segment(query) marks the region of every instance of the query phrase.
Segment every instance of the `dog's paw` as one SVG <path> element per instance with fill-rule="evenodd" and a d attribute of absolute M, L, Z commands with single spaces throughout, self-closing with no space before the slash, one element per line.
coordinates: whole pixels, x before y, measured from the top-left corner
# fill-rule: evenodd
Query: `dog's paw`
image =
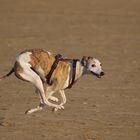
<path fill-rule="evenodd" d="M 57 109 L 63 109 L 64 111 L 64 106 L 62 105 L 58 105 L 58 107 L 53 108 L 54 113 L 55 112 L 59 110 Z"/>
<path fill-rule="evenodd" d="M 59 100 L 59 99 L 53 96 L 52 95 L 49 99 L 55 102 L 58 102 Z"/>
<path fill-rule="evenodd" d="M 29 109 L 25 111 L 25 115 L 26 113 L 27 115 L 32 113 L 31 109 Z"/>
<path fill-rule="evenodd" d="M 37 111 L 39 111 L 43 109 L 44 104 L 41 104 L 35 108 L 31 109 L 28 109 L 25 113 L 25 114 L 29 114 L 33 113 Z"/>

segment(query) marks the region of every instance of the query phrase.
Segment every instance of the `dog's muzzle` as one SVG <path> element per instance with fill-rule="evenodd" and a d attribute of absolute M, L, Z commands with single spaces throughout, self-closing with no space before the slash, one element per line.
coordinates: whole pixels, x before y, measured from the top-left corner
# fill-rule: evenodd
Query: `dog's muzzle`
<path fill-rule="evenodd" d="M 95 73 L 91 71 L 91 73 L 99 78 L 100 78 L 106 74 L 102 71 L 100 74 Z"/>

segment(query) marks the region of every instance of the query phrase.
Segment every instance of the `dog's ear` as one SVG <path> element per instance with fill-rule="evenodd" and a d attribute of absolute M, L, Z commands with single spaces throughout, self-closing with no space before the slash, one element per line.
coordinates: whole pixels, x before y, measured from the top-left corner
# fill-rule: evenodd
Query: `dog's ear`
<path fill-rule="evenodd" d="M 83 66 L 86 66 L 87 64 L 88 59 L 89 61 L 89 57 L 85 56 L 83 56 L 81 61 Z"/>
<path fill-rule="evenodd" d="M 89 56 L 88 55 L 88 60 L 93 59 L 93 57 Z"/>
<path fill-rule="evenodd" d="M 84 67 L 85 66 L 86 66 L 89 60 L 93 59 L 93 57 L 87 56 L 83 56 L 81 61 Z"/>

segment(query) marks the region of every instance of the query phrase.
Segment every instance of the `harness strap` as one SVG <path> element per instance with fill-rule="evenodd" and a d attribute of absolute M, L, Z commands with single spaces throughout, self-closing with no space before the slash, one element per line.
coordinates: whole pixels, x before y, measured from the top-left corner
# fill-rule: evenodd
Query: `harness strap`
<path fill-rule="evenodd" d="M 52 85 L 52 82 L 50 80 L 52 75 L 58 64 L 61 59 L 62 61 L 62 55 L 58 54 L 55 56 L 55 60 L 51 67 L 51 69 L 47 76 L 46 75 L 47 83 L 50 85 Z"/>
<path fill-rule="evenodd" d="M 69 89 L 72 88 L 72 87 L 75 82 L 76 69 L 76 64 L 78 60 L 79 59 L 73 59 L 73 65 L 72 74 L 72 78 L 71 82 L 67 88 Z"/>
<path fill-rule="evenodd" d="M 59 61 L 63 60 L 62 55 L 58 54 L 55 56 L 55 61 L 53 63 L 51 67 L 51 69 L 47 76 L 46 75 L 47 82 L 50 86 L 51 85 L 53 84 L 51 80 L 50 82 L 51 77 L 59 62 Z M 72 79 L 69 81 L 71 81 L 68 87 L 66 88 L 69 89 L 73 86 L 73 85 L 75 82 L 76 69 L 76 65 L 77 61 L 80 61 L 77 59 L 73 59 L 72 62 Z"/>

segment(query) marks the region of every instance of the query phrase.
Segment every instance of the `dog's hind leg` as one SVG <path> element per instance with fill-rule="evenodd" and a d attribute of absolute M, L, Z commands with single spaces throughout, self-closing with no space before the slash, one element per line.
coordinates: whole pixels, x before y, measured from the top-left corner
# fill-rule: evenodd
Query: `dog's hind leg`
<path fill-rule="evenodd" d="M 28 110 L 29 111 L 26 111 L 27 114 L 31 114 L 31 113 L 39 110 L 43 110 L 42 109 L 45 104 L 52 107 L 57 108 L 55 107 L 59 108 L 59 106 L 48 101 L 51 96 L 54 92 L 55 91 L 50 90 L 47 92 L 49 96 L 46 97 L 42 81 L 39 75 L 33 71 L 27 63 L 23 63 L 21 64 L 20 64 L 22 68 L 23 69 L 21 73 L 18 73 L 18 76 L 19 74 L 21 78 L 32 83 L 39 92 L 41 98 L 40 102 L 41 106 L 40 104 L 37 108 Z"/>
<path fill-rule="evenodd" d="M 44 103 L 43 105 L 42 101 L 39 90 L 38 91 L 37 87 L 35 91 L 38 96 L 39 96 L 40 100 L 40 105 L 39 105 L 35 108 L 29 109 L 24 113 L 26 114 L 31 114 L 31 113 L 39 111 L 43 109 L 44 107 Z"/>
<path fill-rule="evenodd" d="M 19 77 L 33 84 L 38 91 L 40 98 L 40 105 L 35 109 L 26 111 L 27 114 L 29 114 L 36 111 L 44 109 L 43 108 L 43 107 L 46 103 L 46 99 L 44 89 L 43 84 L 41 80 L 41 79 L 38 74 L 37 74 L 31 69 L 29 65 L 25 64 L 22 64 L 21 66 L 23 70 L 21 70 L 23 71 L 18 73 Z"/>
<path fill-rule="evenodd" d="M 42 110 L 44 106 L 45 105 L 41 104 L 35 108 L 29 109 L 25 112 L 25 114 L 29 114 Z"/>

